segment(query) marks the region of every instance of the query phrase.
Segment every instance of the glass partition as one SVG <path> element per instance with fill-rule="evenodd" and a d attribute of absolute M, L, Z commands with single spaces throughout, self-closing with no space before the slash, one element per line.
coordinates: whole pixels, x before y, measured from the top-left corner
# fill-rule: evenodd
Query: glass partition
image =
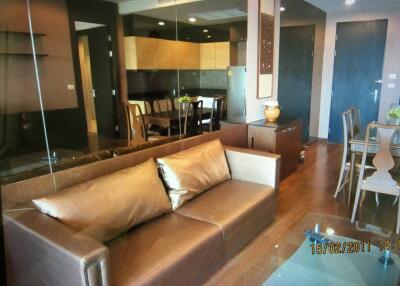
<path fill-rule="evenodd" d="M 2 11 L 12 11 L 1 17 L 1 58 L 2 72 L 1 117 L 1 152 L 0 177 L 3 183 L 11 183 L 48 173 L 50 161 L 52 173 L 178 140 L 181 136 L 185 114 L 178 98 L 182 94 L 179 88 L 179 81 L 187 83 L 186 88 L 190 89 L 191 80 L 179 73 L 177 32 L 175 3 L 162 7 L 170 9 L 168 20 L 163 17 L 156 5 L 143 9 L 118 13 L 118 5 L 108 2 L 82 4 L 78 1 L 68 1 L 58 0 L 51 4 L 33 0 L 31 7 L 31 19 L 34 27 L 32 43 L 36 46 L 36 75 L 32 53 L 26 3 L 22 1 L 4 1 Z M 19 19 L 20 15 L 26 15 L 26 20 Z"/>
<path fill-rule="evenodd" d="M 1 56 L 3 77 L 2 94 L 2 124 L 0 129 L 3 143 L 2 160 L 0 177 L 4 177 L 4 183 L 11 183 L 48 173 L 50 161 L 52 173 L 70 168 L 122 155 L 184 138 L 218 130 L 226 118 L 239 117 L 245 113 L 245 106 L 247 35 L 247 1 L 202 1 L 186 3 L 171 2 L 161 5 L 146 5 L 140 8 L 118 9 L 118 5 L 108 2 L 82 4 L 78 1 L 67 1 L 58 0 L 51 4 L 33 0 L 31 7 L 31 18 L 33 25 L 32 41 L 36 48 L 37 78 L 31 49 L 27 18 L 24 24 L 15 24 L 9 19 L 14 15 L 16 23 L 19 15 L 11 13 L 3 18 L 1 49 L 18 52 Z M 23 11 L 27 17 L 25 1 L 4 1 L 2 5 Z M 25 156 L 34 153 L 34 157 Z"/>
<path fill-rule="evenodd" d="M 124 16 L 125 51 L 128 87 L 128 99 L 130 103 L 139 105 L 146 121 L 148 142 L 171 142 L 180 138 L 181 128 L 179 96 L 179 72 L 178 45 L 176 31 L 176 9 L 173 1 L 162 8 L 150 5 L 148 9 L 144 9 Z"/>
<path fill-rule="evenodd" d="M 191 101 L 202 110 L 198 125 L 189 119 L 185 136 L 190 136 L 219 130 L 223 121 L 228 117 L 232 118 L 242 116 L 245 111 L 246 56 L 247 44 L 247 0 L 233 1 L 218 1 L 204 0 L 206 1 L 193 2 L 177 5 L 177 15 L 180 67 L 179 71 L 180 77 L 180 94 Z M 194 111 L 189 114 L 195 116 Z"/>
<path fill-rule="evenodd" d="M 46 174 L 50 172 L 53 161 L 49 153 L 44 118 L 44 106 L 49 104 L 48 98 L 43 97 L 43 91 L 38 83 L 40 82 L 40 71 L 46 64 L 51 55 L 46 46 L 48 34 L 38 26 L 33 25 L 31 1 L 22 1 L 0 0 L 0 7 L 0 185 L 3 186 L 24 179 Z"/>

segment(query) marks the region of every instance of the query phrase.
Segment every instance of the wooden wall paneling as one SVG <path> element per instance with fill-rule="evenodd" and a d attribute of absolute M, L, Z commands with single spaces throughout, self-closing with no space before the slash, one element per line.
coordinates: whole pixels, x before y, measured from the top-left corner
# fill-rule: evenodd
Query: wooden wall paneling
<path fill-rule="evenodd" d="M 218 42 L 216 43 L 215 44 L 215 55 L 216 59 L 215 68 L 218 69 L 227 69 L 227 68 L 230 64 L 230 43 L 228 42 Z"/>
<path fill-rule="evenodd" d="M 204 43 L 200 44 L 200 61 L 201 59 L 200 68 L 203 70 L 211 70 L 215 69 L 215 62 L 216 58 L 215 47 L 215 43 Z"/>
<path fill-rule="evenodd" d="M 78 104 L 76 90 L 67 88 L 68 85 L 75 86 L 74 72 L 72 62 L 72 55 L 70 47 L 70 34 L 66 2 L 62 0 L 36 0 L 31 3 L 31 10 L 34 32 L 45 34 L 36 39 L 37 48 L 39 52 L 48 54 L 48 57 L 38 57 L 44 106 L 46 110 L 52 110 L 70 108 L 76 108 Z M 38 103 L 36 90 L 35 75 L 32 62 L 32 57 L 26 56 L 7 56 L 7 65 L 10 69 L 5 71 L 7 75 L 7 89 L 5 93 L 7 97 L 6 113 L 30 112 L 40 110 Z M 26 10 L 26 1 L 20 0 L 0 1 L 0 11 L 8 11 L 0 16 L 0 26 L 2 30 L 29 32 Z M 30 34 L 25 35 L 26 40 L 22 41 L 23 35 L 19 35 L 17 40 L 12 40 L 15 35 L 11 33 L 7 35 L 8 50 L 16 48 L 20 51 L 32 52 L 30 45 Z"/>

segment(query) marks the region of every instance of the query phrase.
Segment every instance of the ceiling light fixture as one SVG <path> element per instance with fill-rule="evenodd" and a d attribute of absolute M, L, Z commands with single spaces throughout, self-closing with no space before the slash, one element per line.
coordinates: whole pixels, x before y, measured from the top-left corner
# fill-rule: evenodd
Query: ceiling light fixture
<path fill-rule="evenodd" d="M 165 26 L 165 22 L 161 21 L 157 23 L 159 24 L 157 25 L 161 26 Z"/>
<path fill-rule="evenodd" d="M 189 21 L 193 23 L 197 21 L 198 20 L 194 17 L 190 17 L 189 20 Z"/>
<path fill-rule="evenodd" d="M 207 38 L 211 38 L 211 35 L 208 35 Z"/>
<path fill-rule="evenodd" d="M 345 5 L 350 6 L 352 5 L 357 1 L 353 0 L 345 0 Z"/>
<path fill-rule="evenodd" d="M 203 29 L 204 34 L 205 33 L 208 33 L 208 29 Z"/>
<path fill-rule="evenodd" d="M 281 8 L 280 6 L 280 11 L 283 12 L 287 9 L 286 8 L 282 6 Z"/>

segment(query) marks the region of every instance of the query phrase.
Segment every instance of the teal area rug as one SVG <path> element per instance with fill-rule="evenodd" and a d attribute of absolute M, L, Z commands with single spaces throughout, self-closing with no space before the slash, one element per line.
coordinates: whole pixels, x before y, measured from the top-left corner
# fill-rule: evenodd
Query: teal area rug
<path fill-rule="evenodd" d="M 263 286 L 291 286 L 308 285 L 306 286 L 319 285 L 345 286 L 350 285 L 354 286 L 367 285 L 376 286 L 380 285 L 385 286 L 398 285 L 400 270 L 400 258 L 396 255 L 391 256 L 395 263 L 387 266 L 385 271 L 384 266 L 377 260 L 382 254 L 379 248 L 371 245 L 371 251 L 347 254 L 328 254 L 312 255 L 310 247 L 311 243 L 307 237 L 304 242 L 290 258 L 283 264 L 264 282 Z M 329 237 L 335 242 L 355 241 L 345 237 L 333 235 Z"/>

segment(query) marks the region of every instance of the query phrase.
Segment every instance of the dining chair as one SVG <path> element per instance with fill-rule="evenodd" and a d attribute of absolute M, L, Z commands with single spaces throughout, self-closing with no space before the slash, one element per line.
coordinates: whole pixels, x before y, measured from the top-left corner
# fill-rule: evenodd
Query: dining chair
<path fill-rule="evenodd" d="M 157 100 L 158 106 L 159 111 L 162 112 L 171 111 L 172 109 L 172 104 L 170 99 L 166 97 L 167 98 Z"/>
<path fill-rule="evenodd" d="M 205 122 L 204 120 L 202 126 L 204 132 L 210 132 L 221 129 L 220 128 L 220 123 L 222 119 L 223 115 L 223 112 L 225 104 L 225 98 L 223 97 L 214 97 L 213 99 L 211 111 L 210 119 Z"/>
<path fill-rule="evenodd" d="M 148 131 L 147 125 L 145 119 L 141 110 L 140 105 L 136 104 L 126 103 L 126 115 L 128 130 L 128 146 L 136 146 L 144 143 L 150 141 L 159 140 L 167 137 L 160 135 L 157 133 Z"/>
<path fill-rule="evenodd" d="M 203 102 L 204 101 L 200 100 L 199 101 L 195 101 L 189 102 L 188 106 L 185 113 L 184 126 L 184 130 L 183 134 L 189 136 L 197 135 L 202 133 L 202 120 L 203 106 Z"/>
<path fill-rule="evenodd" d="M 347 183 L 349 183 L 349 191 L 353 183 L 352 179 L 350 175 L 351 159 L 351 149 L 350 140 L 354 138 L 355 133 L 353 127 L 355 126 L 352 122 L 352 111 L 353 110 L 349 109 L 342 113 L 343 133 L 343 150 L 342 155 L 341 168 L 338 182 L 336 190 L 334 196 L 335 199 Z M 360 168 L 360 164 L 355 161 L 354 171 L 358 172 Z M 367 164 L 364 166 L 368 169 L 374 169 L 374 167 L 369 164 Z M 350 190 L 349 192 L 349 198 L 350 196 Z"/>
<path fill-rule="evenodd" d="M 137 104 L 127 103 L 125 107 L 125 111 L 127 123 L 128 131 L 128 146 L 138 145 L 143 143 L 147 141 L 146 135 L 147 137 L 144 118 L 140 106 Z"/>
<path fill-rule="evenodd" d="M 341 167 L 339 178 L 336 190 L 334 196 L 335 199 L 339 193 L 350 180 L 349 178 L 350 162 L 350 147 L 349 140 L 351 137 L 350 115 L 350 111 L 348 110 L 342 113 L 343 133 L 343 147 Z"/>
<path fill-rule="evenodd" d="M 353 138 L 362 132 L 362 130 L 360 114 L 359 108 L 356 106 L 352 106 L 349 108 L 350 114 L 350 129 L 351 135 Z"/>
<path fill-rule="evenodd" d="M 362 154 L 362 158 L 355 200 L 352 213 L 351 222 L 355 222 L 354 221 L 359 201 L 361 191 L 368 191 L 373 192 L 376 194 L 386 194 L 394 196 L 398 199 L 400 192 L 400 187 L 398 183 L 398 179 L 396 175 L 389 172 L 394 166 L 394 159 L 390 147 L 392 137 L 396 130 L 400 129 L 400 126 L 387 125 L 383 125 L 375 123 L 369 123 L 367 130 L 365 140 L 364 150 Z M 376 137 L 374 142 L 379 148 L 373 159 L 373 164 L 376 168 L 376 170 L 369 170 L 365 169 L 368 150 L 372 140 L 371 135 L 371 130 L 376 129 Z M 399 234 L 400 224 L 400 200 L 398 206 L 398 211 L 396 229 L 396 233 Z"/>
<path fill-rule="evenodd" d="M 152 115 L 159 112 L 159 108 L 157 100 L 152 98 L 149 98 L 144 101 L 145 105 L 145 114 L 150 114 Z"/>

